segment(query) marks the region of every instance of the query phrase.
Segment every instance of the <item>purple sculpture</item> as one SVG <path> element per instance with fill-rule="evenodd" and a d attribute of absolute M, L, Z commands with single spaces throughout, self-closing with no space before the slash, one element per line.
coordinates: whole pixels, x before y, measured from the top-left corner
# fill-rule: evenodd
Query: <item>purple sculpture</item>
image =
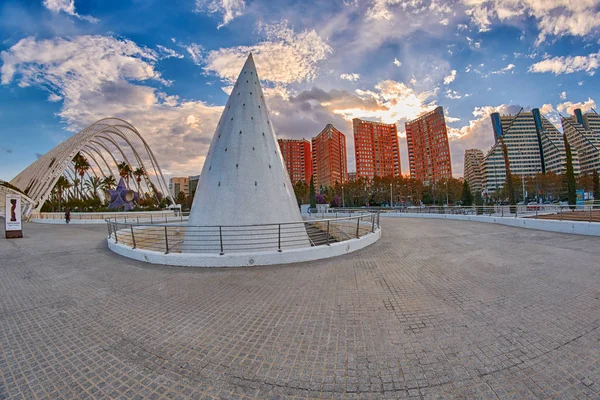
<path fill-rule="evenodd" d="M 109 209 L 122 208 L 126 211 L 133 209 L 133 202 L 138 200 L 138 193 L 128 188 L 125 184 L 123 178 L 121 178 L 115 190 L 108 190 L 110 197 L 110 203 L 108 207 Z"/>

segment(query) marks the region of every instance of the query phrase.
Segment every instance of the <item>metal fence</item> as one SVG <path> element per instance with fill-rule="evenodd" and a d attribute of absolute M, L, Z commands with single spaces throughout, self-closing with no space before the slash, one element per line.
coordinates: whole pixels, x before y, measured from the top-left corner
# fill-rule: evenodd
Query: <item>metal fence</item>
<path fill-rule="evenodd" d="M 358 215 L 336 218 L 311 219 L 301 222 L 253 225 L 225 226 L 191 226 L 181 223 L 139 223 L 133 220 L 106 219 L 109 240 L 136 249 L 152 250 L 167 253 L 198 253 L 221 254 L 252 251 L 282 251 L 291 249 L 330 245 L 334 243 L 362 237 L 375 232 L 379 227 L 379 213 L 363 212 Z"/>
<path fill-rule="evenodd" d="M 142 222 L 158 223 L 165 222 L 165 223 L 178 221 L 182 222 L 187 219 L 188 213 L 183 213 L 172 211 L 130 211 L 128 212 L 71 212 L 70 216 L 72 220 L 96 220 L 101 221 L 106 219 Z M 32 214 L 32 219 L 47 220 L 65 220 L 65 212 L 43 212 L 45 213 Z"/>
<path fill-rule="evenodd" d="M 513 205 L 457 206 L 453 206 L 447 207 L 443 206 L 401 207 L 362 208 L 330 209 L 327 213 L 342 213 L 363 212 L 367 211 L 384 213 L 431 214 L 464 215 L 481 215 L 498 217 L 550 219 L 557 220 L 582 221 L 600 223 L 600 205 L 589 204 L 577 206 L 550 204 L 527 204 L 525 205 Z"/>

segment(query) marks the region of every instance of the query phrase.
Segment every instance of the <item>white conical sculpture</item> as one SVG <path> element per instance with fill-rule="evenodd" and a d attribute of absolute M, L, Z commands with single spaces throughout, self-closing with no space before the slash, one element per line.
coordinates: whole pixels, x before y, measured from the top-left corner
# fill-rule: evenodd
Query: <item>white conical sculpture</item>
<path fill-rule="evenodd" d="M 225 245 L 224 253 L 254 249 L 267 250 L 295 247 L 306 247 L 310 245 L 288 173 L 286 169 L 269 115 L 252 55 L 250 54 L 240 74 L 226 105 L 213 138 L 200 176 L 189 219 L 184 250 L 199 251 L 203 230 L 191 228 L 195 226 L 231 226 L 277 224 L 272 227 L 234 229 L 222 228 L 220 241 Z M 284 224 L 280 236 L 278 224 Z M 283 246 L 278 243 L 281 235 Z"/>

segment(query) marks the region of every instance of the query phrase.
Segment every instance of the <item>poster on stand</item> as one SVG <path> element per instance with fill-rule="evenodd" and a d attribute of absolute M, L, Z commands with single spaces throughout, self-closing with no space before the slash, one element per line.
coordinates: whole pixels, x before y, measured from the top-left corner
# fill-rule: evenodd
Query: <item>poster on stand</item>
<path fill-rule="evenodd" d="M 21 196 L 18 194 L 6 194 L 5 221 L 5 230 L 6 238 L 22 238 L 23 236 L 22 230 L 21 209 Z"/>

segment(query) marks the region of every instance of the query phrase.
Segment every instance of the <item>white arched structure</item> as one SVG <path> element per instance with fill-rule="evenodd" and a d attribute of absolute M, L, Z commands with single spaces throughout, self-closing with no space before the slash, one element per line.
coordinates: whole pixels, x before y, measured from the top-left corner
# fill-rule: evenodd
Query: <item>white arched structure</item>
<path fill-rule="evenodd" d="M 96 176 L 102 178 L 112 175 L 118 183 L 119 177 L 117 164 L 123 161 L 129 164 L 132 168 L 142 167 L 147 173 L 140 183 L 141 191 L 155 192 L 153 186 L 165 196 L 175 203 L 169 192 L 168 187 L 158 163 L 151 149 L 136 128 L 127 122 L 117 118 L 106 118 L 98 121 L 69 138 L 45 154 L 17 175 L 10 183 L 26 194 L 34 202 L 31 211 L 40 209 L 49 196 L 59 177 L 63 174 L 72 180 L 74 172 L 71 167 L 72 160 L 79 151 L 86 157 L 90 165 L 90 169 L 85 173 L 89 176 Z M 132 188 L 138 190 L 134 177 Z"/>

